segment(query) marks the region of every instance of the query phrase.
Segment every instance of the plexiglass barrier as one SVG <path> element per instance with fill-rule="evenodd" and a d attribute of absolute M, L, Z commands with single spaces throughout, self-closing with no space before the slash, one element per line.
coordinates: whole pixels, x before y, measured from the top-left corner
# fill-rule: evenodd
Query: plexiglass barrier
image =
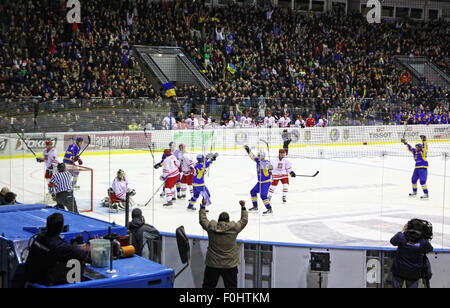
<path fill-rule="evenodd" d="M 252 207 L 251 189 L 264 190 L 269 186 L 274 192 L 265 202 L 258 196 L 258 211 L 248 213 L 248 224 L 238 237 L 245 240 L 342 246 L 390 247 L 389 239 L 412 218 L 419 218 L 432 222 L 434 235 L 431 243 L 437 248 L 450 248 L 449 226 L 450 186 L 450 125 L 391 126 L 362 126 L 298 128 L 288 128 L 287 133 L 290 140 L 287 157 L 291 162 L 295 177 L 289 176 L 288 184 L 280 182 L 276 185 L 258 184 L 256 164 L 244 149 L 246 144 L 254 155 L 262 152 L 275 168 L 279 163 L 279 150 L 283 148 L 283 128 L 243 129 L 227 129 L 111 131 L 27 133 L 18 129 L 15 133 L 2 134 L 0 140 L 0 153 L 1 187 L 6 187 L 17 195 L 16 200 L 21 203 L 41 203 L 56 205 L 47 195 L 48 189 L 45 174 L 45 163 L 39 163 L 34 155 L 42 158 L 46 140 L 51 140 L 61 162 L 68 147 L 81 137 L 82 165 L 75 163 L 78 174 L 77 189 L 73 190 L 81 214 L 125 225 L 125 213 L 123 209 L 115 210 L 103 205 L 113 181 L 119 169 L 123 170 L 129 182 L 128 187 L 137 191 L 132 198 L 131 209 L 140 207 L 147 222 L 164 232 L 174 233 L 176 228 L 183 225 L 187 234 L 208 236 L 199 223 L 199 209 L 202 197 L 195 201 L 196 212 L 187 209 L 191 195 L 188 187 L 185 198 L 177 198 L 171 206 L 163 206 L 168 200 L 159 194 L 163 191 L 162 168 L 155 169 L 154 165 L 161 162 L 163 152 L 173 140 L 176 148 L 182 143 L 196 164 L 198 155 L 218 153 L 218 157 L 204 174 L 204 180 L 212 198 L 207 218 L 217 220 L 221 212 L 228 212 L 231 220 L 238 221 L 241 214 L 239 200 L 245 200 L 247 209 Z M 404 138 L 412 148 L 423 143 L 420 136 L 426 136 L 427 179 L 417 179 L 417 196 L 410 197 L 416 158 L 400 140 Z M 269 200 L 273 213 L 264 215 Z M 429 199 L 422 198 L 425 187 L 429 192 Z"/>

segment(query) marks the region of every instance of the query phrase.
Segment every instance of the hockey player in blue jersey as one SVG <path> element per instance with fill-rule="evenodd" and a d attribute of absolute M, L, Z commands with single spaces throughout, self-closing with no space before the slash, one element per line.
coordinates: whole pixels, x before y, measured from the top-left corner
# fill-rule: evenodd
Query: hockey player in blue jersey
<path fill-rule="evenodd" d="M 257 193 L 259 193 L 262 200 L 267 210 L 263 212 L 264 215 L 272 213 L 272 209 L 270 203 L 270 199 L 268 196 L 270 186 L 272 182 L 272 170 L 273 168 L 269 160 L 265 160 L 265 152 L 259 152 L 257 157 L 251 152 L 249 147 L 246 144 L 244 147 L 246 151 L 252 160 L 256 163 L 258 182 L 253 188 L 250 192 L 252 200 L 253 207 L 248 211 L 258 211 Z"/>
<path fill-rule="evenodd" d="M 414 148 L 410 146 L 404 138 L 401 139 L 401 142 L 405 144 L 408 150 L 413 154 L 415 162 L 415 169 L 412 178 L 412 184 L 413 192 L 408 195 L 411 197 L 417 197 L 417 183 L 419 179 L 423 190 L 424 194 L 420 199 L 429 199 L 429 194 L 428 189 L 426 184 L 427 178 L 428 163 L 427 158 L 428 147 L 426 137 L 424 136 L 420 136 L 422 143 L 416 144 Z"/>
<path fill-rule="evenodd" d="M 206 175 L 206 171 L 211 167 L 212 162 L 216 160 L 218 156 L 218 152 L 214 154 L 210 153 L 206 157 L 200 153 L 197 157 L 197 163 L 194 168 L 193 187 L 193 195 L 189 202 L 187 209 L 192 211 L 196 211 L 195 204 L 200 195 L 207 201 L 206 206 L 208 206 L 211 204 L 210 199 L 210 193 L 204 182 L 204 176 Z"/>
<path fill-rule="evenodd" d="M 177 159 L 178 161 L 180 158 L 180 153 L 178 149 L 176 149 L 175 144 L 172 140 L 169 144 L 169 147 L 171 151 L 172 155 L 174 155 Z M 180 182 L 181 178 L 181 174 L 180 173 L 180 178 L 176 184 L 177 193 L 177 197 L 180 198 L 181 196 L 181 187 Z M 163 166 L 163 163 L 166 158 L 165 154 L 163 152 L 162 158 L 160 162 L 154 165 L 154 169 L 157 169 Z M 160 195 L 162 198 L 165 194 L 165 191 L 163 186 L 163 190 L 161 194 Z M 175 194 L 173 197 L 174 201 L 175 199 Z"/>
<path fill-rule="evenodd" d="M 81 145 L 83 142 L 83 138 L 81 137 L 77 137 L 79 138 L 76 138 L 75 142 L 68 146 L 68 147 L 64 155 L 63 162 L 64 163 L 65 163 L 67 167 L 67 171 L 72 174 L 72 185 L 73 189 L 79 189 L 79 186 L 77 184 L 79 173 L 74 167 L 76 161 L 80 166 L 84 162 L 80 159 L 81 149 Z"/>

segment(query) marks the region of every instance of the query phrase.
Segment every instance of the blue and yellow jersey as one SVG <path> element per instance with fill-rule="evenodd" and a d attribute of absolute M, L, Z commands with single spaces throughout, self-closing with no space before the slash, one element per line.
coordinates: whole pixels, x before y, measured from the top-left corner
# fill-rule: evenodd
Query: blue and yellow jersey
<path fill-rule="evenodd" d="M 422 144 L 422 148 L 418 152 L 415 147 L 412 147 L 408 144 L 406 145 L 409 151 L 413 154 L 415 162 L 416 162 L 415 167 L 416 168 L 428 168 L 427 153 L 428 150 L 427 141 L 423 141 Z"/>
<path fill-rule="evenodd" d="M 250 158 L 254 161 L 256 162 L 258 181 L 260 183 L 267 183 L 272 181 L 272 167 L 269 160 L 265 160 L 261 161 L 251 153 L 249 153 Z"/>
<path fill-rule="evenodd" d="M 195 187 L 203 186 L 205 185 L 204 181 L 204 177 L 206 173 L 206 172 L 211 165 L 213 161 L 207 160 L 206 159 L 205 163 L 197 163 L 194 168 L 193 184 L 191 184 Z"/>
<path fill-rule="evenodd" d="M 74 164 L 77 160 L 80 154 L 81 147 L 80 147 L 75 144 L 71 144 L 67 149 L 64 156 L 63 161 L 64 163 L 69 164 Z"/>
<path fill-rule="evenodd" d="M 449 120 L 450 118 L 449 119 L 449 114 L 443 113 L 441 117 L 441 124 L 450 124 Z"/>

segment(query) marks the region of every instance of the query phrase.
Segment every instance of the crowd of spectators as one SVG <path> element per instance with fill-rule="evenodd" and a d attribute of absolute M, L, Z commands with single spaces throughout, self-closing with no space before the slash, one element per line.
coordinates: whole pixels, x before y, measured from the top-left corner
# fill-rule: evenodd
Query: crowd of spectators
<path fill-rule="evenodd" d="M 402 72 L 394 63 L 393 55 L 426 56 L 445 71 L 449 70 L 449 47 L 450 39 L 448 22 L 442 21 L 429 22 L 402 20 L 369 25 L 362 14 L 333 12 L 322 14 L 308 14 L 283 8 L 242 6 L 208 7 L 201 1 L 166 1 L 155 2 L 143 0 L 125 1 L 83 1 L 81 8 L 82 24 L 70 24 L 66 22 L 67 9 L 64 1 L 17 0 L 1 2 L 0 13 L 3 17 L 0 23 L 0 98 L 40 96 L 45 100 L 63 97 L 72 98 L 127 98 L 148 97 L 157 101 L 162 99 L 163 92 L 153 88 L 144 75 L 131 49 L 132 44 L 181 46 L 214 85 L 210 90 L 199 89 L 194 86 L 179 85 L 175 87 L 180 107 L 173 112 L 179 123 L 188 118 L 191 112 L 202 115 L 199 107 L 206 104 L 209 114 L 220 114 L 219 124 L 226 125 L 232 120 L 231 112 L 241 118 L 247 111 L 252 118 L 262 121 L 269 111 L 279 119 L 285 115 L 283 109 L 287 104 L 293 125 L 300 115 L 305 119 L 311 112 L 316 122 L 331 110 L 327 117 L 341 117 L 342 121 L 358 119 L 369 121 L 374 118 L 393 123 L 402 103 L 411 112 L 416 112 L 421 104 L 432 110 L 442 105 L 448 108 L 448 90 L 433 86 L 423 79 L 419 84 L 409 77 L 401 76 Z M 385 118 L 386 108 L 391 115 Z"/>

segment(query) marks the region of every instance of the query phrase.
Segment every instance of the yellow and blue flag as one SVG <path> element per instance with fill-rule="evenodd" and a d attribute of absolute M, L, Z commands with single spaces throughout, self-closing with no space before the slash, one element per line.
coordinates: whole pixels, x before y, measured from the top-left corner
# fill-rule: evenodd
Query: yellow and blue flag
<path fill-rule="evenodd" d="M 176 96 L 176 94 L 173 84 L 170 82 L 163 84 L 162 86 L 166 91 L 167 98 L 168 97 Z"/>
<path fill-rule="evenodd" d="M 228 63 L 227 67 L 228 71 L 232 74 L 235 74 L 236 70 L 237 70 L 235 66 L 233 64 L 229 63 Z"/>

